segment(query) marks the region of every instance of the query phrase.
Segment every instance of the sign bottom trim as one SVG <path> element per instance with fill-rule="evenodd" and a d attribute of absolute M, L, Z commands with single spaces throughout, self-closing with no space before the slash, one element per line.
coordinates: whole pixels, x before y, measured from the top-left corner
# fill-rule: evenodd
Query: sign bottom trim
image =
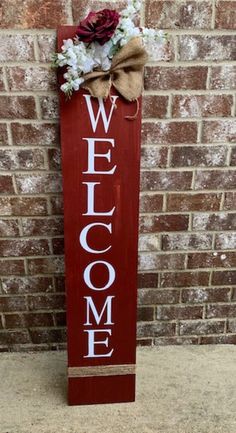
<path fill-rule="evenodd" d="M 77 367 L 69 367 L 68 370 L 68 378 L 83 377 L 106 376 L 111 376 L 130 375 L 134 375 L 136 372 L 136 365 L 132 364 L 126 364 L 122 365 L 113 365 L 99 366 Z"/>

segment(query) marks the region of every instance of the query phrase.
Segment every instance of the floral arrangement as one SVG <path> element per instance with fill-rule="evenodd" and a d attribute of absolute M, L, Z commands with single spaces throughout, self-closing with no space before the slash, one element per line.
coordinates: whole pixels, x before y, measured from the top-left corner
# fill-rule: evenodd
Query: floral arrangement
<path fill-rule="evenodd" d="M 114 85 L 121 94 L 128 100 L 134 100 L 139 96 L 142 90 L 142 84 L 143 68 L 148 59 L 147 52 L 152 51 L 153 46 L 163 45 L 167 36 L 162 31 L 146 28 L 141 28 L 135 24 L 139 21 L 139 13 L 141 6 L 141 1 L 137 0 L 128 0 L 126 8 L 119 13 L 115 10 L 106 9 L 96 12 L 90 12 L 86 18 L 79 23 L 74 40 L 70 39 L 64 40 L 61 48 L 61 52 L 54 55 L 53 61 L 54 67 L 65 67 L 65 72 L 63 75 L 65 82 L 61 85 L 61 89 L 69 98 L 74 91 L 78 91 L 81 86 L 88 89 L 93 96 L 105 98 L 109 95 L 111 85 Z"/>

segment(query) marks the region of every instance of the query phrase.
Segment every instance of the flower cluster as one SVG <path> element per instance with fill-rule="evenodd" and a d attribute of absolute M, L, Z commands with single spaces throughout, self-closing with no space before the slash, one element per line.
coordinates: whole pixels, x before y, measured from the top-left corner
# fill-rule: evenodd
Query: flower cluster
<path fill-rule="evenodd" d="M 165 40 L 165 34 L 161 31 L 157 31 L 153 29 L 141 28 L 135 25 L 135 21 L 137 21 L 141 5 L 141 0 L 128 0 L 127 6 L 120 14 L 114 10 L 104 9 L 98 12 L 90 12 L 86 18 L 80 22 L 74 40 L 70 39 L 64 40 L 61 49 L 61 53 L 56 53 L 53 60 L 56 67 L 66 67 L 67 69 L 64 75 L 65 83 L 61 85 L 61 89 L 67 96 L 71 96 L 72 92 L 78 90 L 84 81 L 84 75 L 95 70 L 108 71 L 111 67 L 112 60 L 115 54 L 134 37 L 140 37 L 145 48 L 150 51 L 157 41 L 162 45 Z"/>

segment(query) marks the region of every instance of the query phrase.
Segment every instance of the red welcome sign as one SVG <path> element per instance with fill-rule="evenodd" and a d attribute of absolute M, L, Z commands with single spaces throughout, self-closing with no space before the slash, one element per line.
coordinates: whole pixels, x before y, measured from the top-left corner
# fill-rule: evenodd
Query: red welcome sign
<path fill-rule="evenodd" d="M 138 218 L 141 110 L 135 120 L 128 120 L 125 116 L 132 116 L 136 110 L 136 103 L 128 103 L 114 91 L 109 99 L 105 101 L 93 98 L 84 90 L 76 92 L 68 102 L 62 93 L 60 100 L 62 157 L 65 229 L 65 252 L 67 303 L 69 404 L 85 404 L 126 402 L 135 400 L 136 311 L 136 294 L 138 231 Z M 58 34 L 58 44 L 59 50 L 64 40 L 75 35 L 75 27 L 61 27 Z"/>

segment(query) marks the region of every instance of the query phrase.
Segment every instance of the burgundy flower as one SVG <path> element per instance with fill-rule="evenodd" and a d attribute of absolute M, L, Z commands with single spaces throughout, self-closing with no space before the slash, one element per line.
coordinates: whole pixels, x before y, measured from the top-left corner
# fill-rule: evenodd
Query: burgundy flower
<path fill-rule="evenodd" d="M 119 21 L 120 15 L 114 10 L 104 9 L 98 12 L 90 12 L 86 18 L 82 20 L 77 28 L 77 35 L 79 39 L 85 43 L 90 43 L 95 41 L 99 43 L 100 45 L 104 45 L 113 35 L 115 31 Z"/>

